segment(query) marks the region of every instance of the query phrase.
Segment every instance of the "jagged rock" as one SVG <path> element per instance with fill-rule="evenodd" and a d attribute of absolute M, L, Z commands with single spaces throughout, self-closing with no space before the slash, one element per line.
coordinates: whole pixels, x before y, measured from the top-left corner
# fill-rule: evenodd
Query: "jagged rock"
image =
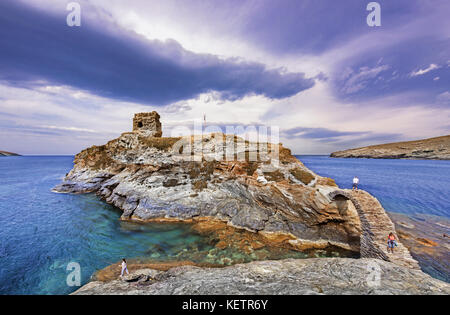
<path fill-rule="evenodd" d="M 77 193 L 94 192 L 107 202 L 123 210 L 122 218 L 143 221 L 165 218 L 187 220 L 203 217 L 209 217 L 224 220 L 236 227 L 254 231 L 283 233 L 291 238 L 300 238 L 312 247 L 316 244 L 321 248 L 328 243 L 355 252 L 359 251 L 360 222 L 357 214 L 350 202 L 341 204 L 327 197 L 329 192 L 338 189 L 334 184 L 329 186 L 327 181 L 309 170 L 285 148 L 280 144 L 250 142 L 233 135 L 216 133 L 199 136 L 190 136 L 174 138 L 162 138 L 159 133 L 161 126 L 158 113 L 136 113 L 133 123 L 133 132 L 128 132 L 102 146 L 93 146 L 76 155 L 73 168 L 62 183 L 53 189 L 58 192 Z"/>
<path fill-rule="evenodd" d="M 133 123 L 133 132 L 128 132 L 102 146 L 94 146 L 84 150 L 75 156 L 74 166 L 62 183 L 53 189 L 58 192 L 77 193 L 95 192 L 101 199 L 123 210 L 122 219 L 145 221 L 166 219 L 193 220 L 206 218 L 223 220 L 234 227 L 260 233 L 270 240 L 282 240 L 281 245 L 298 250 L 323 249 L 328 246 L 358 253 L 363 248 L 363 257 L 375 257 L 388 258 L 369 237 L 371 230 L 362 231 L 360 218 L 364 216 L 364 209 L 356 208 L 354 198 L 333 198 L 341 192 L 333 180 L 319 176 L 308 169 L 285 148 L 280 144 L 250 142 L 236 136 L 219 133 L 171 138 L 159 136 L 161 126 L 157 112 L 136 114 Z M 390 228 L 392 224 L 380 205 L 372 217 L 384 219 L 371 227 L 386 224 Z"/>
<path fill-rule="evenodd" d="M 82 287 L 72 294 L 78 295 L 89 294 L 127 294 L 150 295 L 162 294 L 169 295 L 235 295 L 242 294 L 255 295 L 322 294 L 332 295 L 353 294 L 388 295 L 407 294 L 422 295 L 437 294 L 446 295 L 450 294 L 450 286 L 446 283 L 431 277 L 421 272 L 376 259 L 324 258 L 316 259 L 291 259 L 275 261 L 261 261 L 221 268 L 203 268 L 192 266 L 184 266 L 172 268 L 167 271 L 145 270 L 140 270 L 132 274 L 129 281 L 115 280 L 107 282 L 93 281 Z M 145 281 L 148 285 L 142 285 L 141 281 Z M 379 277 L 373 273 L 379 271 Z M 379 284 L 376 279 L 380 280 Z"/>

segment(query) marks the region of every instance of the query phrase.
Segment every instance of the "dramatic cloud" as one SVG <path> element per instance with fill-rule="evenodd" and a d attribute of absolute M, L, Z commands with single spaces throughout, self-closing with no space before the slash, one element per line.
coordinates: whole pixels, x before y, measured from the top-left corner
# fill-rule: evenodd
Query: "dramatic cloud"
<path fill-rule="evenodd" d="M 310 88 L 314 85 L 314 79 L 306 78 L 303 73 L 290 73 L 283 69 L 269 69 L 263 64 L 235 58 L 221 59 L 217 56 L 206 54 L 195 54 L 184 49 L 174 39 L 163 42 L 156 40 L 150 41 L 135 33 L 126 31 L 106 21 L 83 20 L 82 26 L 72 28 L 65 25 L 65 10 L 58 16 L 25 6 L 15 1 L 6 0 L 0 3 L 0 80 L 15 86 L 33 87 L 45 85 L 67 85 L 106 97 L 157 105 L 164 105 L 169 103 L 192 98 L 209 91 L 217 91 L 223 99 L 235 100 L 250 95 L 257 94 L 276 99 L 288 97 Z"/>
<path fill-rule="evenodd" d="M 131 128 L 131 120 L 135 112 L 158 110 L 161 115 L 164 135 L 170 136 L 172 132 L 189 133 L 207 117 L 208 126 L 215 125 L 224 132 L 226 126 L 238 127 L 234 132 L 254 134 L 252 127 L 279 127 L 281 142 L 298 154 L 327 154 L 334 151 L 378 143 L 424 138 L 448 134 L 450 65 L 450 2 L 446 0 L 379 0 L 382 8 L 382 27 L 367 27 L 366 1 L 349 0 L 330 5 L 330 1 L 292 0 L 267 1 L 249 0 L 206 1 L 202 0 L 78 0 L 82 8 L 82 26 L 70 28 L 66 24 L 66 4 L 71 0 L 0 0 L 0 149 L 27 154 L 73 154 L 91 145 L 101 145 Z"/>

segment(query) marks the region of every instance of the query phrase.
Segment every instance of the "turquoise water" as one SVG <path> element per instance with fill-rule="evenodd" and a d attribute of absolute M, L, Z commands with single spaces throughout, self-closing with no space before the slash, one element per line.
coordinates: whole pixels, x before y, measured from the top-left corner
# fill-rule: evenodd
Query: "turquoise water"
<path fill-rule="evenodd" d="M 450 218 L 450 161 L 424 160 L 365 159 L 330 158 L 326 156 L 297 156 L 306 166 L 321 176 L 333 178 L 341 188 L 351 188 L 353 176 L 357 176 L 360 180 L 359 187 L 369 192 L 378 198 L 386 210 L 410 215 L 419 214 L 430 214 Z"/>
<path fill-rule="evenodd" d="M 51 193 L 50 189 L 59 182 L 66 172 L 71 169 L 73 157 L 9 157 L 0 159 L 0 240 L 0 294 L 64 294 L 72 292 L 75 288 L 67 286 L 65 280 L 69 272 L 65 269 L 70 262 L 78 262 L 81 267 L 82 283 L 86 283 L 93 272 L 117 261 L 122 257 L 145 256 L 155 243 L 163 247 L 168 257 L 181 246 L 200 243 L 201 237 L 190 233 L 187 224 L 147 225 L 134 224 L 118 221 L 121 212 L 99 200 L 95 195 L 71 195 Z"/>
<path fill-rule="evenodd" d="M 241 263 L 259 259 L 306 258 L 309 254 L 291 251 L 263 248 L 247 253 L 231 246 L 223 251 L 216 247 L 217 239 L 213 237 L 202 236 L 194 232 L 189 224 L 159 224 L 155 223 L 145 224 L 119 221 L 121 211 L 99 200 L 94 194 L 80 195 L 59 194 L 51 192 L 51 188 L 58 184 L 73 165 L 71 156 L 63 157 L 29 157 L 2 157 L 0 161 L 0 294 L 69 294 L 78 288 L 66 285 L 66 279 L 72 270 L 67 271 L 68 263 L 77 262 L 81 269 L 81 284 L 87 283 L 94 272 L 118 261 L 123 257 L 140 261 L 190 260 L 196 262 L 219 264 Z M 319 256 L 335 255 L 331 253 L 313 253 Z"/>
<path fill-rule="evenodd" d="M 194 233 L 187 224 L 140 224 L 119 221 L 120 211 L 102 202 L 94 195 L 70 195 L 54 193 L 50 191 L 72 167 L 73 157 L 2 157 L 0 161 L 0 294 L 67 294 L 78 288 L 66 286 L 66 278 L 69 273 L 66 268 L 70 262 L 77 262 L 81 268 L 81 284 L 86 283 L 94 272 L 118 261 L 123 257 L 131 258 L 146 257 L 156 260 L 172 259 L 216 263 L 223 261 L 243 262 L 258 259 L 272 259 L 290 257 L 303 258 L 308 256 L 304 253 L 266 252 L 263 248 L 259 253 L 245 254 L 233 249 L 219 250 L 211 239 Z M 309 167 L 321 175 L 335 178 L 339 186 L 349 188 L 354 174 L 360 177 L 362 187 L 379 198 L 387 210 L 409 214 L 424 213 L 450 216 L 448 199 L 449 193 L 450 163 L 446 161 L 363 160 L 333 159 L 321 156 L 305 156 L 300 158 Z"/>

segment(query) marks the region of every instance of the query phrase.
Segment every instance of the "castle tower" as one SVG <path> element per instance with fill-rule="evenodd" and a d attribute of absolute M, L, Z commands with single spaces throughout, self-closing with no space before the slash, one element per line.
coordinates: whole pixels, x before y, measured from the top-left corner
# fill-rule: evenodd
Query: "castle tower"
<path fill-rule="evenodd" d="M 160 115 L 155 111 L 152 112 L 140 113 L 135 114 L 133 120 L 133 132 L 140 132 L 146 136 L 161 137 L 162 135 L 162 127 L 160 121 Z"/>

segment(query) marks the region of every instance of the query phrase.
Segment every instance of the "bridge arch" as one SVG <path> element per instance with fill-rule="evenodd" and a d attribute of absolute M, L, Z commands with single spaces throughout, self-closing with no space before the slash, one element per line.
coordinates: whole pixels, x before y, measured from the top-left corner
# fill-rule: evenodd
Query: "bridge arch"
<path fill-rule="evenodd" d="M 361 258 L 374 258 L 381 259 L 386 261 L 390 261 L 389 257 L 386 254 L 376 243 L 374 239 L 374 234 L 371 228 L 371 225 L 367 217 L 363 208 L 358 200 L 351 192 L 342 190 L 335 190 L 328 194 L 328 196 L 331 200 L 335 200 L 339 198 L 343 198 L 352 202 L 357 212 L 360 219 L 361 224 L 360 249 L 360 254 Z"/>

